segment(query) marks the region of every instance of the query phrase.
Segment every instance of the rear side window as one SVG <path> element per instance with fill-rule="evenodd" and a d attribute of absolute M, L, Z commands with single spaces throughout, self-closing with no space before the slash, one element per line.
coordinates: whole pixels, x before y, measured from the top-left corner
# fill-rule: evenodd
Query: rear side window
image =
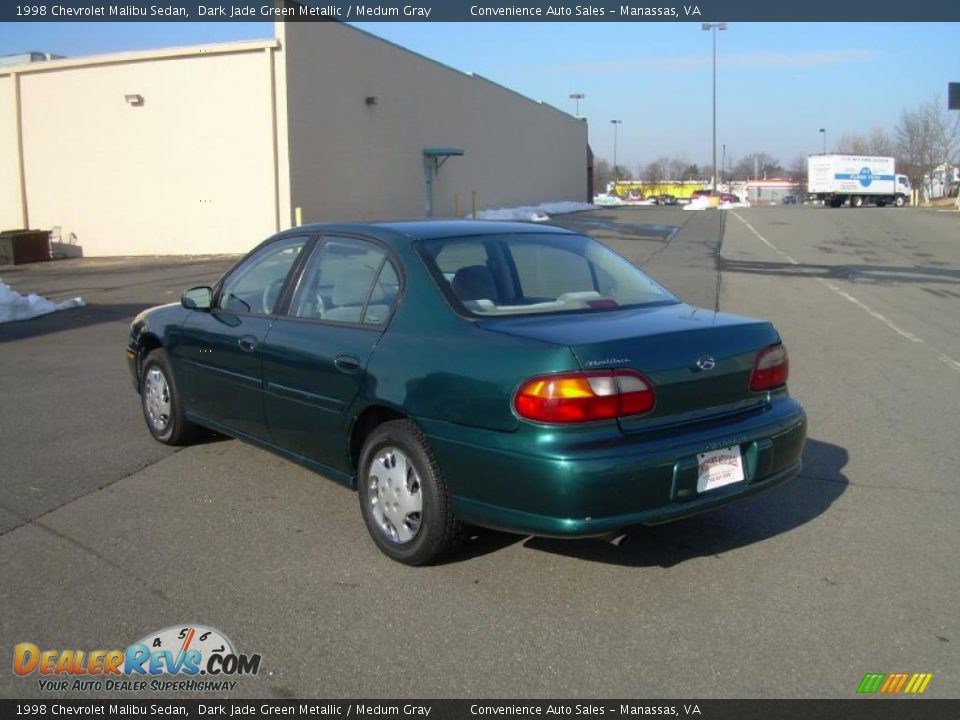
<path fill-rule="evenodd" d="M 602 311 L 635 306 L 678 301 L 637 268 L 599 243 L 585 236 L 561 234 L 533 234 L 529 235 L 485 235 L 467 238 L 433 239 L 421 242 L 418 248 L 434 277 L 453 305 L 464 313 L 480 316 L 514 315 L 579 311 Z"/>

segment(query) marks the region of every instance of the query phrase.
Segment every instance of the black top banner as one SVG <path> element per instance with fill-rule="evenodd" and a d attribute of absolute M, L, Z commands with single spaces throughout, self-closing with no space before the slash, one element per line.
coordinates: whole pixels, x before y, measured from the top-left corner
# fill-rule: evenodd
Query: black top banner
<path fill-rule="evenodd" d="M 414 0 L 410 2 L 381 1 L 368 3 L 311 1 L 300 4 L 273 2 L 269 0 L 131 0 L 112 2 L 101 0 L 39 0 L 19 2 L 15 0 L 0 6 L 0 22 L 112 22 L 135 21 L 238 22 L 282 20 L 288 21 L 399 22 L 709 22 L 720 21 L 765 22 L 775 21 L 876 22 L 960 22 L 960 3 L 941 0 L 800 0 L 773 2 L 766 0 L 655 0 L 623 0 L 616 2 L 547 3 L 528 0 Z"/>

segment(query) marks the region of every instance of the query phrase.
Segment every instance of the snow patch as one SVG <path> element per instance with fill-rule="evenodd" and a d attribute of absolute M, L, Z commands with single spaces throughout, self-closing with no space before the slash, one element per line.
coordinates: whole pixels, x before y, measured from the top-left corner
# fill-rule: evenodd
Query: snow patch
<path fill-rule="evenodd" d="M 545 222 L 549 220 L 551 214 L 561 214 L 596 209 L 594 204 L 567 201 L 545 203 L 535 206 L 526 206 L 485 210 L 476 213 L 476 219 L 505 221 L 512 220 L 524 220 L 536 222 Z"/>
<path fill-rule="evenodd" d="M 7 285 L 0 281 L 0 323 L 23 320 L 71 308 L 85 306 L 84 301 L 79 297 L 56 303 L 35 294 L 24 296 L 13 290 Z"/>
<path fill-rule="evenodd" d="M 723 210 L 739 208 L 747 208 L 751 207 L 749 202 L 744 201 L 732 203 L 728 202 L 723 202 L 716 206 L 710 206 L 710 198 L 701 196 L 694 198 L 682 208 L 685 210 L 696 211 L 710 209 L 713 207 Z"/>

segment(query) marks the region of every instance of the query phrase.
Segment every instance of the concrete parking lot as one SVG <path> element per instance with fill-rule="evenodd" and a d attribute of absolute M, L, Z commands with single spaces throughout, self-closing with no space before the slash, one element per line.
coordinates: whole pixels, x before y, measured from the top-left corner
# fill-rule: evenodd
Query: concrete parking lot
<path fill-rule="evenodd" d="M 263 654 L 261 675 L 241 680 L 233 697 L 852 697 L 865 672 L 933 672 L 929 697 L 960 697 L 960 566 L 957 562 L 960 404 L 960 214 L 920 209 L 830 209 L 792 206 L 697 212 L 668 207 L 607 209 L 556 218 L 557 223 L 590 233 L 633 260 L 687 302 L 774 320 L 790 351 L 792 392 L 808 408 L 810 433 L 802 476 L 781 488 L 736 506 L 670 525 L 633 529 L 623 543 L 546 540 L 478 530 L 462 553 L 441 566 L 413 570 L 384 558 L 368 539 L 353 492 L 258 449 L 221 437 L 179 451 L 156 444 L 146 431 L 122 356 L 129 319 L 143 307 L 176 300 L 185 287 L 213 282 L 232 258 L 87 259 L 0 269 L 0 278 L 15 289 L 58 299 L 81 295 L 89 306 L 0 327 L 0 664 L 10 669 L 14 644 L 29 641 L 43 648 L 120 649 L 155 630 L 189 622 L 220 628 L 242 652 Z M 0 674 L 0 697 L 41 696 L 36 680 Z"/>

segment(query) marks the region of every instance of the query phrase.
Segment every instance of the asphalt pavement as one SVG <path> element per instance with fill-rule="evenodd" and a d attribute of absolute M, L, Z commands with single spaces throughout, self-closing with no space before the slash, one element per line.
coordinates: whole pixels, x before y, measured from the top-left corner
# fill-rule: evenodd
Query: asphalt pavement
<path fill-rule="evenodd" d="M 774 320 L 790 352 L 792 390 L 810 414 L 803 475 L 781 488 L 732 507 L 676 523 L 632 530 L 623 542 L 546 540 L 478 530 L 460 555 L 437 567 L 413 569 L 389 561 L 368 540 L 354 493 L 289 462 L 233 440 L 216 437 L 178 452 L 150 440 L 125 366 L 123 350 L 130 318 L 144 306 L 176 300 L 182 288 L 214 281 L 232 258 L 87 259 L 0 269 L 0 278 L 20 292 L 36 292 L 57 300 L 81 294 L 89 306 L 0 328 L 0 667 L 11 668 L 13 645 L 29 641 L 43 648 L 119 649 L 157 629 L 196 622 L 222 630 L 242 652 L 263 654 L 261 674 L 240 680 L 235 697 L 617 697 L 852 697 L 865 672 L 933 672 L 929 697 L 960 697 L 960 665 L 957 467 L 960 463 L 960 214 L 921 209 L 830 209 L 800 206 L 692 212 L 670 207 L 608 209 L 556 218 L 558 223 L 590 233 L 629 257 L 685 301 Z M 6 671 L 0 675 L 0 697 L 58 696 Z"/>

